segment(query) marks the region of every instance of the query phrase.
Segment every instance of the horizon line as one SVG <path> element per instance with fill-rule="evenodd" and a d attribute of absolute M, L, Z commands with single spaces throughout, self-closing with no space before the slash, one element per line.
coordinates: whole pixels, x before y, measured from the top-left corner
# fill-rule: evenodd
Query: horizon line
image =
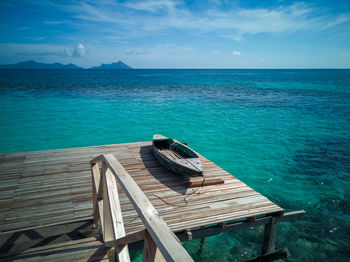
<path fill-rule="evenodd" d="M 8 66 L 17 65 L 21 63 L 29 62 L 33 62 L 35 63 L 48 65 L 59 64 L 64 66 L 71 65 L 78 67 L 79 68 L 51 68 L 53 70 L 60 70 L 64 69 L 77 70 L 87 70 L 91 69 L 98 70 L 133 70 L 131 69 L 138 70 L 136 69 L 145 70 L 349 70 L 350 68 L 340 67 L 302 67 L 298 68 L 292 67 L 282 67 L 278 68 L 272 67 L 268 68 L 260 67 L 226 68 L 208 68 L 206 67 L 198 68 L 193 67 L 193 68 L 186 67 L 180 68 L 166 68 L 168 67 L 160 68 L 144 68 L 146 67 L 136 68 L 132 67 L 120 60 L 116 62 L 106 63 L 102 63 L 98 65 L 87 67 L 80 66 L 75 64 L 71 62 L 64 64 L 60 62 L 53 62 L 49 63 L 45 62 L 39 62 L 34 59 L 27 60 L 21 61 L 15 63 L 9 64 L 0 64 L 0 69 L 8 69 L 31 70 L 35 70 L 50 69 L 50 68 L 1 68 L 1 66 Z M 121 63 L 131 68 L 109 68 L 111 69 L 105 68 L 106 69 L 94 68 L 104 65 L 118 64 L 116 63 Z"/>
<path fill-rule="evenodd" d="M 315 68 L 309 67 L 311 68 L 253 68 L 255 67 L 249 68 L 186 68 L 136 68 L 124 69 L 126 68 L 106 69 L 95 69 L 92 67 L 87 68 L 85 67 L 82 67 L 78 68 L 26 68 L 0 68 L 0 70 L 126 70 L 124 71 L 133 70 L 350 70 L 350 68 L 335 68 L 329 67 Z M 0 66 L 6 65 L 10 65 L 8 64 L 0 64 Z"/>

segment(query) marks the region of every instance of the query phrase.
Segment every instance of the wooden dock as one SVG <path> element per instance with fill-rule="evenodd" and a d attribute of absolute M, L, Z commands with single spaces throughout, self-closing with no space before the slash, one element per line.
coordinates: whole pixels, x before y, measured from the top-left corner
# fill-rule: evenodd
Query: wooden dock
<path fill-rule="evenodd" d="M 166 224 L 182 241 L 212 235 L 228 230 L 234 230 L 245 226 L 266 225 L 299 217 L 303 213 L 284 215 L 283 209 L 207 159 L 201 156 L 204 171 L 207 181 L 223 181 L 216 183 L 203 183 L 189 180 L 166 170 L 158 163 L 152 153 L 151 142 L 134 143 L 28 152 L 0 154 L 0 259 L 15 260 L 27 259 L 35 261 L 41 258 L 63 261 L 71 260 L 78 261 L 108 261 L 108 250 L 100 236 L 100 231 L 93 226 L 93 202 L 91 170 L 90 160 L 100 155 L 112 154 L 141 189 Z M 130 199 L 117 182 L 122 218 L 126 235 L 132 236 L 145 230 L 145 225 Z"/>

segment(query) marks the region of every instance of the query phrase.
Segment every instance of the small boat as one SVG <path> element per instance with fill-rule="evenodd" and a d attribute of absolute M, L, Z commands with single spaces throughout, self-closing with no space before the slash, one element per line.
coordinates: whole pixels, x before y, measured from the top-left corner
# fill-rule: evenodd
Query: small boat
<path fill-rule="evenodd" d="M 184 174 L 190 176 L 203 176 L 203 170 L 201 161 L 198 155 L 190 148 L 186 145 L 174 139 L 169 138 L 159 134 L 155 134 L 153 137 L 153 152 L 157 159 L 163 166 L 169 170 L 180 174 Z"/>

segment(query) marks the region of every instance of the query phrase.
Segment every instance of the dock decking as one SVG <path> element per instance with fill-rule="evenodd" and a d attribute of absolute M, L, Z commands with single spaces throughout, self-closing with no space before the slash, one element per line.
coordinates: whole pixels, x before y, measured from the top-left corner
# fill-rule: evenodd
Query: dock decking
<path fill-rule="evenodd" d="M 11 234 L 50 227 L 58 227 L 63 224 L 92 220 L 92 199 L 91 168 L 89 161 L 100 154 L 113 154 L 146 195 L 163 219 L 173 232 L 177 232 L 218 223 L 237 220 L 278 213 L 283 214 L 283 209 L 207 159 L 201 156 L 205 177 L 222 179 L 225 183 L 188 188 L 184 177 L 172 173 L 163 168 L 156 160 L 152 152 L 151 142 L 132 143 L 42 151 L 0 154 L 0 242 L 3 252 L 11 252 L 5 249 L 4 245 Z M 118 190 L 126 235 L 143 230 L 144 226 L 126 195 L 118 185 Z"/>

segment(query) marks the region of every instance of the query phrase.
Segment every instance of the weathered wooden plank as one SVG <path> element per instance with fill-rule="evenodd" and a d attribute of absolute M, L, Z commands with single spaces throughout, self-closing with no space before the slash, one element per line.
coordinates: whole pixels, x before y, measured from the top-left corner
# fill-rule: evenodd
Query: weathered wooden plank
<path fill-rule="evenodd" d="M 253 209 L 248 206 L 235 209 L 231 210 L 228 206 L 228 208 L 219 209 L 214 212 L 210 212 L 203 213 L 207 209 L 202 209 L 202 213 L 200 209 L 190 212 L 186 212 L 189 213 L 185 215 L 177 213 L 175 217 L 174 215 L 162 216 L 162 217 L 169 225 L 173 229 L 177 229 L 182 227 L 187 228 L 193 228 L 193 227 L 206 225 L 212 223 L 216 223 L 228 221 L 232 218 L 232 219 L 245 218 L 258 215 L 265 214 L 267 210 L 274 212 L 280 211 L 280 208 L 272 205 L 267 202 L 260 204 L 256 204 Z M 135 219 L 134 221 L 129 223 L 129 219 L 124 222 L 126 223 L 131 230 L 133 227 L 137 228 L 141 226 L 139 220 Z"/>
<path fill-rule="evenodd" d="M 105 245 L 108 247 L 118 246 L 122 247 L 131 243 L 142 241 L 145 237 L 145 231 L 147 230 L 142 230 L 136 232 L 117 239 L 118 240 L 108 241 L 110 242 L 105 242 Z"/>
<path fill-rule="evenodd" d="M 100 189 L 101 176 L 98 164 L 95 164 L 91 166 L 92 181 L 92 189 L 93 195 L 92 193 L 93 213 L 93 220 L 96 227 L 98 225 L 98 221 L 100 218 L 100 210 L 102 213 L 103 203 L 101 197 L 101 187 Z M 103 224 L 101 222 L 102 229 L 102 233 L 103 231 Z M 103 221 L 103 217 L 101 220 Z"/>
<path fill-rule="evenodd" d="M 12 257 L 2 258 L 2 261 L 63 261 L 103 261 L 108 260 L 107 251 L 108 251 L 102 243 L 94 238 L 87 238 L 89 239 L 70 241 L 58 244 L 41 247 L 30 249 L 17 256 Z"/>
<path fill-rule="evenodd" d="M 120 206 L 116 181 L 115 177 L 109 169 L 107 168 L 104 173 L 103 197 L 104 201 L 103 211 L 104 221 L 104 230 L 103 228 L 104 236 L 104 241 L 112 241 L 125 236 L 125 232 L 123 220 Z M 129 253 L 127 244 L 126 246 L 120 247 L 116 246 L 116 256 L 118 257 L 118 261 L 130 261 Z M 106 206 L 105 203 L 109 203 Z M 104 208 L 107 206 L 107 209 Z"/>
<path fill-rule="evenodd" d="M 0 235 L 3 234 L 20 231 L 33 229 L 50 226 L 56 225 L 64 223 L 74 222 L 84 220 L 91 219 L 91 211 L 90 209 L 90 213 L 83 213 L 83 212 L 78 216 L 73 213 L 74 214 L 67 214 L 57 215 L 53 217 L 44 218 L 44 219 L 29 220 L 13 223 L 6 227 L 6 230 L 2 231 L 0 231 Z"/>
<path fill-rule="evenodd" d="M 207 225 L 217 221 L 238 219 L 254 213 L 246 211 L 250 208 L 257 213 L 264 214 L 282 210 L 273 205 L 266 205 L 257 198 L 256 205 L 263 204 L 259 209 L 255 209 L 254 204 L 238 205 L 236 210 L 243 208 L 241 213 L 235 211 L 229 206 L 234 204 L 234 199 L 256 197 L 260 195 L 243 183 L 204 157 L 200 156 L 205 170 L 209 177 L 224 179 L 226 184 L 198 187 L 200 188 L 186 189 L 185 179 L 166 170 L 155 160 L 151 148 L 151 142 L 109 145 L 90 147 L 7 154 L 0 154 L 0 166 L 4 167 L 3 172 L 0 176 L 0 221 L 10 218 L 5 224 L 0 225 L 1 230 L 9 231 L 24 228 L 39 228 L 48 224 L 62 223 L 68 221 L 74 221 L 75 219 L 92 217 L 92 198 L 91 172 L 88 160 L 102 153 L 112 153 L 144 192 L 157 210 L 172 230 L 183 230 L 198 225 Z M 129 222 L 134 219 L 131 223 L 125 224 L 125 229 L 127 233 L 143 229 L 141 220 L 137 219 L 137 214 L 123 190 L 119 189 L 119 197 L 124 221 Z M 208 215 L 208 217 L 191 213 L 190 220 L 181 217 L 182 213 L 191 211 L 191 209 Z M 32 219 L 25 214 L 33 214 Z M 221 208 L 221 204 L 223 213 L 218 212 Z"/>
<path fill-rule="evenodd" d="M 191 230 L 192 239 L 197 239 L 216 235 L 226 231 L 234 231 L 239 230 L 265 225 L 271 222 L 271 216 L 264 217 L 258 218 L 253 222 L 248 220 L 232 222 L 225 223 L 225 228 L 217 224 L 203 228 Z M 276 217 L 275 218 L 276 223 L 283 222 L 288 222 L 297 219 L 299 219 L 305 215 L 304 209 L 299 211 L 288 212 L 283 215 L 284 216 Z M 188 241 L 186 231 L 176 234 L 182 241 Z"/>
<path fill-rule="evenodd" d="M 113 155 L 109 154 L 104 156 L 105 162 L 108 166 L 115 177 L 128 196 L 142 220 L 155 243 L 167 261 L 192 261 L 192 259 L 187 252 L 181 245 L 176 237 L 161 218 L 159 217 L 158 213 L 154 208 L 148 199 L 135 182 Z"/>
<path fill-rule="evenodd" d="M 159 249 L 155 243 L 152 238 L 147 231 L 145 231 L 144 236 L 144 244 L 143 261 L 148 262 L 164 262 L 166 261 Z"/>

